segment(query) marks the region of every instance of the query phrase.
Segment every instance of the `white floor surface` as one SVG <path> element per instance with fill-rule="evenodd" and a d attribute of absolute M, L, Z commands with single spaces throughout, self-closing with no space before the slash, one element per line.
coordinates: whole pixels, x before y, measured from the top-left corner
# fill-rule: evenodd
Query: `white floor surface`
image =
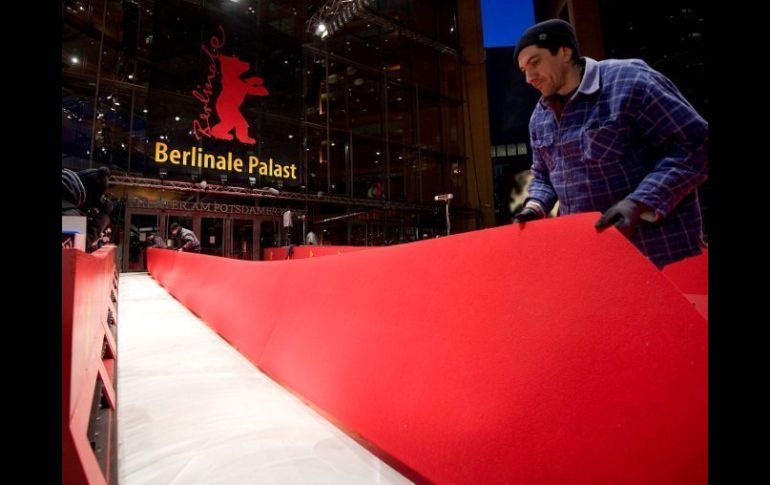
<path fill-rule="evenodd" d="M 125 273 L 120 276 L 118 335 L 118 448 L 119 482 L 123 485 L 146 484 L 402 484 L 410 482 L 266 376 L 170 295 L 145 273 Z"/>

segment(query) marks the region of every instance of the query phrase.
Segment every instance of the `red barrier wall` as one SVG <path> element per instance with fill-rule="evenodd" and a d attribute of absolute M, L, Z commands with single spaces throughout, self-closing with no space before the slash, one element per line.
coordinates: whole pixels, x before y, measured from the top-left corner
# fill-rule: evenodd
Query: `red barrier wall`
<path fill-rule="evenodd" d="M 707 324 L 672 283 L 615 230 L 599 233 L 592 227 L 599 214 L 584 214 L 345 254 L 334 258 L 313 258 L 277 263 L 240 261 L 150 249 L 149 270 L 170 291 L 267 373 L 314 405 L 351 434 L 373 445 L 377 453 L 415 480 L 446 483 L 707 483 Z"/>
<path fill-rule="evenodd" d="M 664 267 L 661 272 L 673 281 L 676 286 L 680 288 L 683 293 L 708 295 L 708 250 L 704 249 L 702 254 L 682 260 Z"/>
<path fill-rule="evenodd" d="M 308 245 L 306 246 L 295 246 L 292 259 L 300 259 L 323 256 L 342 254 L 369 248 L 365 246 L 330 246 Z M 288 247 L 275 247 L 273 248 L 267 248 L 263 250 L 263 260 L 267 261 L 286 260 Z"/>
<path fill-rule="evenodd" d="M 62 249 L 62 484 L 102 484 L 114 481 L 117 476 L 116 450 L 108 448 L 117 444 L 114 436 L 101 436 L 100 447 L 105 446 L 99 456 L 105 456 L 105 472 L 101 469 L 87 434 L 97 380 L 101 380 L 103 384 L 101 390 L 109 404 L 111 425 L 102 424 L 108 433 L 115 433 L 114 416 L 116 405 L 114 364 L 117 354 L 116 342 L 108 324 L 108 311 L 115 320 L 117 316 L 115 303 L 111 297 L 117 293 L 117 277 L 115 262 L 115 246 L 106 246 L 89 255 L 77 249 Z"/>
<path fill-rule="evenodd" d="M 696 309 L 704 318 L 708 319 L 708 250 L 705 248 L 702 254 L 674 263 L 663 268 L 662 272 L 667 277 L 678 287 L 693 304 Z"/>

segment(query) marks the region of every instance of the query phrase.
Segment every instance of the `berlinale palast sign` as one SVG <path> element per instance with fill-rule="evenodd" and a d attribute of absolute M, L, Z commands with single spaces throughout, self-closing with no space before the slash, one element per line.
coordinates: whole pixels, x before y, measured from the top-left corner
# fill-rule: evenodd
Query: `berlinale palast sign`
<path fill-rule="evenodd" d="M 218 25 L 218 34 L 213 35 L 207 44 L 201 45 L 201 50 L 209 60 L 206 81 L 197 85 L 192 94 L 201 104 L 201 111 L 193 121 L 191 133 L 199 143 L 208 140 L 216 140 L 237 143 L 248 146 L 256 144 L 256 139 L 249 135 L 249 124 L 241 111 L 241 106 L 247 96 L 268 96 L 269 92 L 262 78 L 255 76 L 240 78 L 252 68 L 250 64 L 233 55 L 225 55 L 222 51 L 226 43 L 226 36 L 223 27 Z M 154 147 L 154 161 L 159 164 L 168 164 L 184 167 L 219 170 L 218 171 L 269 177 L 293 181 L 297 180 L 297 166 L 293 163 L 279 163 L 270 158 L 261 160 L 255 155 L 239 155 L 227 150 L 226 154 L 209 151 L 200 146 L 191 146 L 185 149 L 174 148 L 161 141 L 156 141 Z M 214 82 L 219 79 L 219 89 L 217 94 Z M 216 118 L 211 117 L 216 112 Z"/>

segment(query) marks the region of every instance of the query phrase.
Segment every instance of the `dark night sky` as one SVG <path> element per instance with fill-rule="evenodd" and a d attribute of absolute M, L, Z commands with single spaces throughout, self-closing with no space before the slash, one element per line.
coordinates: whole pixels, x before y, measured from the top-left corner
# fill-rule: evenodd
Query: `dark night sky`
<path fill-rule="evenodd" d="M 481 0 L 484 41 L 484 47 L 490 47 L 511 46 L 515 44 L 525 29 L 534 24 L 534 17 L 532 0 Z"/>

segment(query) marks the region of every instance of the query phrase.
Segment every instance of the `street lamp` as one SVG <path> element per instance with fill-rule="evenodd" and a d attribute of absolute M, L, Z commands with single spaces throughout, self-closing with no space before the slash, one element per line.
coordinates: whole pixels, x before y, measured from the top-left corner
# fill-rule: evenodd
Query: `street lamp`
<path fill-rule="evenodd" d="M 433 200 L 437 201 L 445 202 L 446 226 L 447 231 L 447 235 L 450 235 L 450 225 L 449 208 L 450 200 L 454 198 L 452 192 L 447 194 L 440 194 L 435 196 Z"/>

